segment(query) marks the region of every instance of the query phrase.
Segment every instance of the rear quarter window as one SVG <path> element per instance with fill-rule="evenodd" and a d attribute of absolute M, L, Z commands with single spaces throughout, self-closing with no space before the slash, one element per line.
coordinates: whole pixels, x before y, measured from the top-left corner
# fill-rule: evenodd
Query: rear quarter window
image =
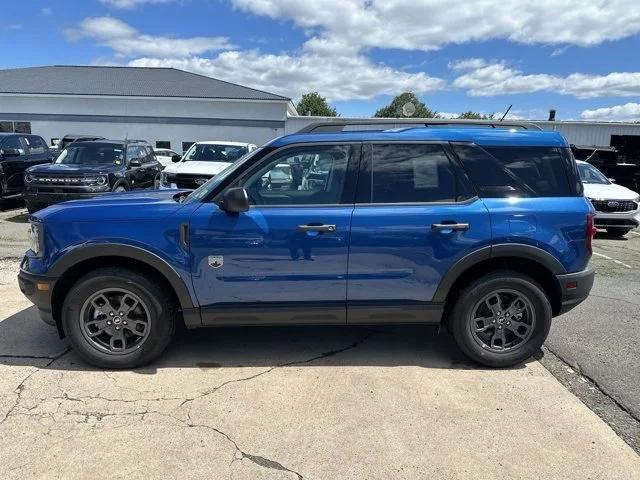
<path fill-rule="evenodd" d="M 472 181 L 476 186 L 481 196 L 492 197 L 524 196 L 529 197 L 559 197 L 580 195 L 581 184 L 575 181 L 575 165 L 569 153 L 554 147 L 535 147 L 489 146 L 481 147 L 471 144 L 453 144 L 454 150 Z"/>

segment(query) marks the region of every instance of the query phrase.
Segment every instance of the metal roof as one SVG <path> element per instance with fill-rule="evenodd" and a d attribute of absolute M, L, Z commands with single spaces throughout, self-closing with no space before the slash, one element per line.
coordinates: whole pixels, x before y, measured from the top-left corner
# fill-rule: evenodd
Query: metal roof
<path fill-rule="evenodd" d="M 0 70 L 0 93 L 27 94 L 124 96 L 229 99 L 290 101 L 289 98 L 181 70 L 169 68 L 87 66 L 44 66 L 34 67 Z"/>
<path fill-rule="evenodd" d="M 452 141 L 471 142 L 481 145 L 568 147 L 566 140 L 560 133 L 548 131 L 481 128 L 438 128 L 421 127 L 396 130 L 376 131 L 346 131 L 338 133 L 311 133 L 293 134 L 277 138 L 268 145 L 277 147 L 297 143 L 340 142 L 412 141 Z"/>

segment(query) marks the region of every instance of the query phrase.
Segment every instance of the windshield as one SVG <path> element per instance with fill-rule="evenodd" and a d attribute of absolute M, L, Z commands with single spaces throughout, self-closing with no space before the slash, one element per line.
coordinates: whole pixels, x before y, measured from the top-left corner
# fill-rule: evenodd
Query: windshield
<path fill-rule="evenodd" d="M 199 201 L 206 197 L 219 185 L 226 179 L 233 175 L 236 170 L 244 165 L 245 163 L 264 150 L 264 147 L 260 147 L 247 154 L 234 163 L 232 163 L 201 186 L 189 194 L 184 201 L 186 203 Z"/>
<path fill-rule="evenodd" d="M 184 156 L 182 162 L 193 161 L 206 161 L 227 162 L 229 163 L 234 162 L 239 159 L 248 152 L 248 148 L 244 146 L 222 145 L 216 144 L 194 144 L 189 149 Z"/>
<path fill-rule="evenodd" d="M 606 176 L 601 173 L 598 169 L 591 165 L 587 164 L 578 164 L 578 168 L 581 181 L 585 184 L 603 184 L 607 185 L 611 183 Z"/>
<path fill-rule="evenodd" d="M 76 165 L 120 165 L 123 163 L 124 153 L 122 146 L 117 144 L 97 143 L 83 143 L 73 144 L 63 150 L 55 160 L 55 164 Z"/>

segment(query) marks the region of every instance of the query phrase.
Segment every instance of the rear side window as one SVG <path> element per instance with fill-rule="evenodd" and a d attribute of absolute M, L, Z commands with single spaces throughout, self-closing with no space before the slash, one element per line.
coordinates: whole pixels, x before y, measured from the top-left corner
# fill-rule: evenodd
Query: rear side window
<path fill-rule="evenodd" d="M 458 189 L 456 174 L 441 145 L 427 144 L 373 144 L 371 177 L 371 203 L 412 203 L 435 202 L 455 202 L 458 197 Z"/>
<path fill-rule="evenodd" d="M 559 197 L 576 195 L 576 185 L 569 181 L 567 159 L 560 149 L 551 147 L 480 147 L 476 145 L 464 144 L 454 144 L 453 147 L 469 176 L 478 188 L 481 195 L 487 197 L 503 197 L 514 196 L 537 197 Z"/>

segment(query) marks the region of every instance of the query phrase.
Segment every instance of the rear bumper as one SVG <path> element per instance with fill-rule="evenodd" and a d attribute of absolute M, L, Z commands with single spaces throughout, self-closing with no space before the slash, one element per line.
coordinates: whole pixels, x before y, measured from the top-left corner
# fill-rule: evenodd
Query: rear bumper
<path fill-rule="evenodd" d="M 567 312 L 582 302 L 588 297 L 594 282 L 595 272 L 593 268 L 588 268 L 580 272 L 572 273 L 568 274 L 556 275 L 561 291 L 561 307 L 558 315 L 562 314 Z"/>
<path fill-rule="evenodd" d="M 56 325 L 52 312 L 52 294 L 56 279 L 40 275 L 31 274 L 21 269 L 18 275 L 18 281 L 21 292 L 38 308 L 41 319 L 46 323 L 50 325 Z"/>

